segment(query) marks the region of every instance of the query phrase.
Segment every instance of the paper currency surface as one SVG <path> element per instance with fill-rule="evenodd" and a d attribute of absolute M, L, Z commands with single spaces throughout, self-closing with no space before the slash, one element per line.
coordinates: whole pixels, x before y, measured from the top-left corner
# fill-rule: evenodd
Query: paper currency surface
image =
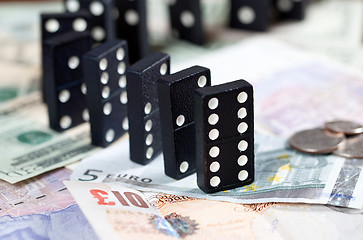
<path fill-rule="evenodd" d="M 238 203 L 258 203 L 275 201 L 280 202 L 298 202 L 328 204 L 358 208 L 363 208 L 363 199 L 360 199 L 362 186 L 362 162 L 356 163 L 355 172 L 346 176 L 349 183 L 346 187 L 347 192 L 342 194 L 339 186 L 335 187 L 338 178 L 345 178 L 341 175 L 353 167 L 344 165 L 344 159 L 333 155 L 315 156 L 303 154 L 286 148 L 284 141 L 275 138 L 257 134 L 256 141 L 256 159 L 255 172 L 256 178 L 253 184 L 238 188 L 213 194 L 206 194 L 197 187 L 195 174 L 178 181 L 171 179 L 164 174 L 163 161 L 162 156 L 157 157 L 153 162 L 145 166 L 134 163 L 129 159 L 127 140 L 83 160 L 71 175 L 72 180 L 88 182 L 118 182 L 137 189 L 181 195 L 216 200 L 220 200 Z"/>
<path fill-rule="evenodd" d="M 38 67 L 23 65 L 19 65 L 0 60 L 1 75 L 0 80 L 0 106 L 9 101 L 26 95 L 39 90 L 39 86 L 40 82 L 39 78 L 40 76 L 40 70 Z"/>
<path fill-rule="evenodd" d="M 198 64 L 208 66 L 211 70 L 213 84 L 244 78 L 254 84 L 255 94 L 255 119 L 258 126 L 257 130 L 263 129 L 281 136 L 287 137 L 297 130 L 307 127 L 316 126 L 331 118 L 348 118 L 359 121 L 361 114 L 360 108 L 363 104 L 363 95 L 357 90 L 363 88 L 362 73 L 349 70 L 338 64 L 303 53 L 285 44 L 270 38 L 260 37 L 244 41 L 236 45 L 203 56 L 178 65 L 179 69 Z M 361 173 L 362 169 L 360 160 L 357 163 L 356 172 L 348 176 L 350 184 L 346 193 L 341 194 L 341 189 L 336 183 L 348 169 L 353 168 L 341 158 L 329 155 L 306 155 L 287 149 L 283 141 L 256 137 L 256 180 L 252 185 L 212 195 L 205 195 L 197 188 L 195 174 L 177 182 L 165 176 L 163 170 L 162 155 L 148 166 L 140 166 L 130 161 L 128 151 L 128 143 L 123 142 L 117 147 L 108 149 L 82 162 L 72 175 L 71 179 L 83 181 L 117 181 L 132 184 L 141 189 L 146 188 L 175 194 L 206 198 L 210 197 L 216 200 L 223 200 L 246 203 L 276 201 L 319 203 L 327 203 L 340 206 L 347 206 L 355 208 L 362 208 L 362 202 L 359 198 L 362 181 Z M 221 68 L 220 62 L 228 63 Z M 263 72 L 258 68 L 265 65 Z"/>
<path fill-rule="evenodd" d="M 361 214 L 351 215 L 335 211 L 325 206 L 318 205 L 296 204 L 263 203 L 259 204 L 238 204 L 206 200 L 196 199 L 181 196 L 160 194 L 156 195 L 148 195 L 152 202 L 156 203 L 161 213 L 165 217 L 171 215 L 185 222 L 186 228 L 189 231 L 184 231 L 183 239 L 295 239 L 360 239 L 363 233 L 363 229 L 361 226 L 363 219 Z"/>
<path fill-rule="evenodd" d="M 42 102 L 39 94 L 34 94 L 8 103 L 0 108 L 0 147 L 2 154 L 0 165 L 0 178 L 11 183 L 15 183 L 32 177 L 53 169 L 58 168 L 78 160 L 98 150 L 90 144 L 89 126 L 86 124 L 63 133 L 58 133 L 49 129 L 47 121 L 46 109 Z"/>
<path fill-rule="evenodd" d="M 353 121 L 361 122 L 361 107 L 363 103 L 363 96 L 360 92 L 363 87 L 362 79 L 363 75 L 361 71 L 303 51 L 270 37 L 258 37 L 248 39 L 236 44 L 184 62 L 176 65 L 173 69 L 180 70 L 195 65 L 208 66 L 211 70 L 212 84 L 219 84 L 240 79 L 245 79 L 253 84 L 255 93 L 255 123 L 260 127 L 262 126 L 270 132 L 280 136 L 288 137 L 298 130 L 320 126 L 325 122 L 335 118 L 349 119 Z"/>
<path fill-rule="evenodd" d="M 62 168 L 22 182 L 17 184 L 9 184 L 0 180 L 0 239 L 82 239 L 96 239 L 94 232 L 73 198 L 62 182 L 69 179 L 70 171 L 66 169 Z"/>
<path fill-rule="evenodd" d="M 75 204 L 75 201 L 66 188 L 63 183 L 64 180 L 68 180 L 71 173 L 69 170 L 63 168 L 17 184 L 10 184 L 0 180 L 0 217 L 7 215 L 11 217 L 17 217 L 25 215 L 38 214 L 43 214 L 47 212 L 56 211 L 63 209 Z"/>
<path fill-rule="evenodd" d="M 81 208 L 83 212 L 90 222 L 94 229 L 100 239 L 172 239 L 175 237 L 179 237 L 168 221 L 166 221 L 157 209 L 151 205 L 142 193 L 133 189 L 113 184 L 99 183 L 90 183 L 66 181 L 65 184 L 72 194 Z"/>
<path fill-rule="evenodd" d="M 39 3 L 34 2 L 26 3 L 25 2 L 17 3 L 13 1 L 0 2 L 0 69 L 1 73 L 0 82 L 0 106 L 5 102 L 15 99 L 40 90 L 41 66 L 41 59 L 40 26 L 40 13 L 45 11 L 54 12 L 59 12 L 62 8 L 61 4 L 56 2 L 49 3 L 45 2 Z"/>
<path fill-rule="evenodd" d="M 345 214 L 320 205 L 270 203 L 252 204 L 239 204 L 199 199 L 183 196 L 149 192 L 140 192 L 110 183 L 96 183 L 74 182 L 64 182 L 76 199 L 82 210 L 87 217 L 100 239 L 140 239 L 144 238 L 157 239 L 269 239 L 360 239 L 363 230 L 360 226 L 363 222 L 362 214 Z M 130 193 L 135 194 L 133 199 L 126 196 Z"/>

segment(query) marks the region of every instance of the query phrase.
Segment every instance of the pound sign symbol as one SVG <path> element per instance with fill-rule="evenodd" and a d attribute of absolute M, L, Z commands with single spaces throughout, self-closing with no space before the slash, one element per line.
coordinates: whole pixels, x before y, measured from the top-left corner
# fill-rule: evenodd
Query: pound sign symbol
<path fill-rule="evenodd" d="M 101 205 L 108 205 L 112 206 L 115 205 L 115 202 L 111 201 L 108 200 L 108 193 L 102 190 L 97 189 L 93 189 L 89 191 L 94 197 L 94 198 L 98 199 L 98 204 Z"/>

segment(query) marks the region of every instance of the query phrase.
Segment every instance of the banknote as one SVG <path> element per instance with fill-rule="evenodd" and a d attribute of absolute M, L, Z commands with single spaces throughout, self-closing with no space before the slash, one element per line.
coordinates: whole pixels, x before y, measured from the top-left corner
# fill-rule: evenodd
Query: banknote
<path fill-rule="evenodd" d="M 74 199 L 63 183 L 64 180 L 68 180 L 71 172 L 64 168 L 62 168 L 16 184 L 9 184 L 0 180 L 0 239 L 91 239 L 97 239 L 92 228 L 76 203 Z"/>
<path fill-rule="evenodd" d="M 295 42 L 301 42 L 301 44 L 309 45 L 324 42 L 329 45 L 340 45 L 349 43 L 350 44 L 359 45 L 361 40 L 363 31 L 361 27 L 361 18 L 363 15 L 363 3 L 358 0 L 349 0 L 344 2 L 337 0 L 331 0 L 329 1 L 321 1 L 318 3 L 310 4 L 304 21 L 289 22 L 273 25 L 271 31 L 273 35 Z M 325 41 L 330 38 L 329 42 Z"/>
<path fill-rule="evenodd" d="M 0 67 L 1 71 L 0 84 L 0 105 L 7 101 L 24 96 L 30 93 L 40 90 L 41 69 L 41 65 L 40 18 L 40 12 L 60 12 L 63 8 L 60 2 L 55 2 L 50 3 L 44 2 L 40 3 L 32 2 L 23 2 L 20 4 L 13 1 L 2 2 L 0 4 Z"/>
<path fill-rule="evenodd" d="M 39 94 L 31 94 L 31 95 L 9 102 L 0 107 L 0 147 L 2 154 L 2 160 L 0 164 L 0 178 L 10 183 L 15 183 L 32 177 L 53 169 L 58 168 L 81 159 L 86 156 L 98 150 L 99 149 L 91 145 L 89 133 L 89 125 L 85 124 L 73 129 L 60 133 L 53 131 L 48 127 L 48 118 L 46 109 Z"/>
<path fill-rule="evenodd" d="M 40 81 L 40 68 L 35 66 L 23 65 L 15 64 L 0 60 L 1 75 L 0 84 L 0 106 L 7 102 L 15 99 L 16 98 L 22 97 L 37 91 L 39 91 Z"/>
<path fill-rule="evenodd" d="M 0 217 L 0 238 L 6 240 L 33 239 L 45 239 L 56 240 L 71 239 L 94 240 L 98 239 L 93 229 L 80 209 L 78 205 L 74 204 L 66 208 L 56 211 L 47 212 L 43 214 L 35 214 L 12 217 L 8 215 Z"/>
<path fill-rule="evenodd" d="M 332 119 L 347 119 L 361 123 L 361 107 L 363 103 L 363 95 L 361 94 L 363 73 L 359 70 L 306 52 L 271 37 L 264 36 L 247 39 L 236 44 L 174 65 L 174 69 L 179 70 L 201 63 L 211 69 L 212 79 L 213 84 L 218 84 L 243 78 L 253 84 L 255 93 L 255 121 L 258 126 L 276 135 L 287 137 L 300 130 L 317 127 Z M 228 62 L 228 64 L 221 66 L 222 62 Z"/>
<path fill-rule="evenodd" d="M 363 203 L 360 198 L 362 189 L 362 162 L 358 161 L 353 166 L 342 158 L 332 155 L 307 155 L 287 148 L 283 139 L 264 135 L 256 134 L 255 182 L 251 185 L 212 194 L 205 194 L 197 187 L 195 174 L 178 181 L 167 177 L 164 172 L 162 155 L 158 157 L 151 163 L 145 166 L 138 165 L 129 160 L 128 141 L 123 141 L 112 147 L 83 160 L 71 175 L 71 180 L 105 182 L 118 182 L 140 190 L 154 191 L 214 200 L 220 200 L 238 203 L 258 203 L 275 201 L 280 202 L 298 202 L 328 204 L 357 208 L 361 208 Z M 347 185 L 342 189 L 337 179 L 346 179 Z"/>
<path fill-rule="evenodd" d="M 25 215 L 38 214 L 43 214 L 47 212 L 52 212 L 61 210 L 75 204 L 75 201 L 62 182 L 69 179 L 71 172 L 72 171 L 62 168 L 34 178 L 32 178 L 16 184 L 10 184 L 0 180 L 0 217 L 7 215 L 14 218 Z"/>
<path fill-rule="evenodd" d="M 40 14 L 44 12 L 60 12 L 64 9 L 60 2 L 24 2 L 20 4 L 12 1 L 0 2 L 0 53 L 1 51 L 0 61 L 20 67 L 35 67 L 39 68 L 41 64 L 41 47 L 40 36 L 41 38 L 40 29 Z M 22 74 L 18 71 L 18 77 L 22 78 L 26 77 L 26 72 L 22 72 Z M 2 68 L 2 65 L 0 65 L 3 71 L 10 71 L 6 68 Z"/>
<path fill-rule="evenodd" d="M 183 196 L 151 193 L 144 193 L 153 204 L 157 206 L 162 215 L 167 219 L 171 217 L 176 218 L 183 223 L 183 228 L 180 228 L 180 232 L 183 239 L 275 239 L 361 239 L 363 231 L 362 225 L 363 221 L 362 215 L 358 214 L 347 214 L 333 210 L 323 205 L 293 204 L 271 203 L 247 204 L 239 204 L 224 202 L 197 199 Z"/>
<path fill-rule="evenodd" d="M 98 183 L 86 183 L 82 182 L 66 181 L 65 184 L 72 194 L 81 208 L 83 212 L 90 222 L 96 233 L 99 239 L 156 239 L 174 239 L 179 236 L 170 223 L 163 218 L 158 209 L 151 205 L 142 193 L 133 189 L 114 184 Z"/>
<path fill-rule="evenodd" d="M 348 214 L 333 210 L 322 205 L 268 203 L 250 204 L 240 204 L 200 199 L 184 196 L 159 193 L 144 191 L 142 192 L 111 183 L 96 183 L 74 182 L 64 182 L 72 193 L 100 239 L 120 239 L 124 238 L 133 239 L 181 239 L 242 239 L 286 239 L 360 239 L 363 232 L 361 214 Z"/>

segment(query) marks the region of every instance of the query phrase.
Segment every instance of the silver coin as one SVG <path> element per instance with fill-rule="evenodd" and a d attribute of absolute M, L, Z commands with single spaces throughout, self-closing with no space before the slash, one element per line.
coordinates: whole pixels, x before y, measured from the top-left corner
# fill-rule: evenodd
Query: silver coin
<path fill-rule="evenodd" d="M 338 120 L 334 121 L 328 122 L 325 124 L 325 128 L 331 131 L 339 133 L 343 133 L 347 135 L 355 135 L 363 133 L 363 126 L 360 124 L 355 122 L 343 120 Z"/>
<path fill-rule="evenodd" d="M 344 147 L 333 152 L 336 155 L 341 156 L 347 158 L 363 158 L 363 135 L 359 135 L 359 136 L 352 137 L 347 139 L 345 144 Z"/>
<path fill-rule="evenodd" d="M 343 146 L 345 142 L 345 138 L 344 134 L 338 133 L 333 133 L 320 128 L 317 128 L 309 130 L 304 130 L 296 133 L 289 139 L 289 143 L 291 147 L 299 151 L 307 153 L 319 154 L 330 153 L 334 151 Z"/>
<path fill-rule="evenodd" d="M 363 214 L 363 209 L 355 209 L 344 207 L 334 206 L 328 205 L 326 206 L 336 211 L 349 214 Z"/>

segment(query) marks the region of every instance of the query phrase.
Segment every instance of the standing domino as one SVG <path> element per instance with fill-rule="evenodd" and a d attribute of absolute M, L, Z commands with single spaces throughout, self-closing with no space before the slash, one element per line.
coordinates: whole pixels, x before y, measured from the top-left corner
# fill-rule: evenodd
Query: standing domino
<path fill-rule="evenodd" d="M 115 39 L 116 35 L 115 34 L 115 23 L 113 18 L 114 14 L 114 0 L 64 0 L 65 7 L 67 12 L 76 13 L 84 11 L 88 12 L 90 16 L 91 20 L 91 24 L 92 26 L 90 30 L 93 38 L 95 42 L 103 42 L 107 40 Z"/>
<path fill-rule="evenodd" d="M 128 66 L 128 51 L 126 41 L 116 40 L 112 40 L 100 45 L 82 57 L 84 63 L 83 68 L 87 90 L 86 96 L 90 119 L 92 143 L 98 146 L 106 147 L 116 140 L 128 130 L 127 107 L 126 74 L 126 70 Z"/>
<path fill-rule="evenodd" d="M 77 13 L 64 13 L 58 14 L 60 13 L 52 14 L 51 13 L 45 14 L 41 14 L 41 39 L 42 45 L 47 40 L 61 35 L 65 33 L 72 32 L 84 32 L 89 30 L 91 26 L 90 25 L 90 15 L 86 12 L 81 12 Z M 49 88 L 44 84 L 46 84 L 44 80 L 42 80 L 42 86 L 43 100 L 45 101 L 46 88 Z M 42 60 L 44 57 L 44 51 L 42 48 Z M 43 76 L 45 68 L 42 67 L 43 71 Z"/>
<path fill-rule="evenodd" d="M 274 0 L 274 4 L 279 13 L 279 18 L 282 19 L 291 19 L 302 20 L 305 18 L 305 14 L 307 3 L 308 5 L 308 0 Z"/>
<path fill-rule="evenodd" d="M 47 104 L 50 123 L 50 127 L 55 130 L 62 131 L 75 126 L 87 120 L 82 113 L 87 112 L 85 96 L 85 87 L 82 68 L 82 56 L 91 49 L 92 41 L 88 33 L 74 33 L 70 32 L 48 40 L 43 44 L 44 54 L 43 64 L 44 70 L 44 80 L 47 86 L 45 95 Z"/>
<path fill-rule="evenodd" d="M 257 31 L 266 31 L 269 25 L 271 18 L 272 0 L 230 0 L 231 2 L 230 22 L 230 26 L 233 28 L 243 29 Z"/>
<path fill-rule="evenodd" d="M 200 0 L 174 0 L 169 2 L 169 9 L 170 13 L 171 25 L 172 29 L 177 36 L 181 39 L 186 40 L 199 45 L 203 44 L 205 40 L 204 37 L 204 32 L 202 22 L 201 13 Z"/>
<path fill-rule="evenodd" d="M 46 40 L 60 35 L 69 32 L 82 32 L 87 31 L 91 29 L 91 16 L 86 11 L 81 11 L 77 13 L 62 13 L 50 14 L 52 13 L 41 14 L 41 38 L 43 43 Z"/>
<path fill-rule="evenodd" d="M 160 111 L 160 118 L 162 129 L 162 137 L 165 174 L 175 179 L 180 179 L 194 173 L 196 169 L 195 158 L 195 139 L 194 104 L 194 90 L 200 88 L 211 85 L 210 74 L 210 70 L 199 66 L 195 66 L 173 74 L 161 77 L 158 82 L 158 91 Z"/>
<path fill-rule="evenodd" d="M 254 180 L 254 124 L 253 101 L 253 89 L 252 85 L 243 80 L 236 81 L 216 86 L 208 87 L 196 90 L 195 99 L 196 146 L 197 182 L 199 187 L 206 193 L 210 193 L 242 186 L 252 183 Z"/>
<path fill-rule="evenodd" d="M 147 28 L 146 4 L 146 0 L 115 0 L 115 8 L 117 12 L 116 17 L 116 34 L 118 38 L 127 40 L 129 46 L 130 58 L 130 62 L 134 63 L 147 55 L 149 51 Z"/>
<path fill-rule="evenodd" d="M 170 59 L 169 55 L 162 53 L 153 53 L 137 62 L 127 70 L 127 78 L 128 82 L 127 86 L 128 104 L 128 111 L 130 143 L 130 157 L 132 161 L 145 165 L 157 156 L 162 151 L 160 122 L 159 111 L 159 104 L 157 92 L 157 80 L 163 75 L 169 74 L 170 70 Z"/>

